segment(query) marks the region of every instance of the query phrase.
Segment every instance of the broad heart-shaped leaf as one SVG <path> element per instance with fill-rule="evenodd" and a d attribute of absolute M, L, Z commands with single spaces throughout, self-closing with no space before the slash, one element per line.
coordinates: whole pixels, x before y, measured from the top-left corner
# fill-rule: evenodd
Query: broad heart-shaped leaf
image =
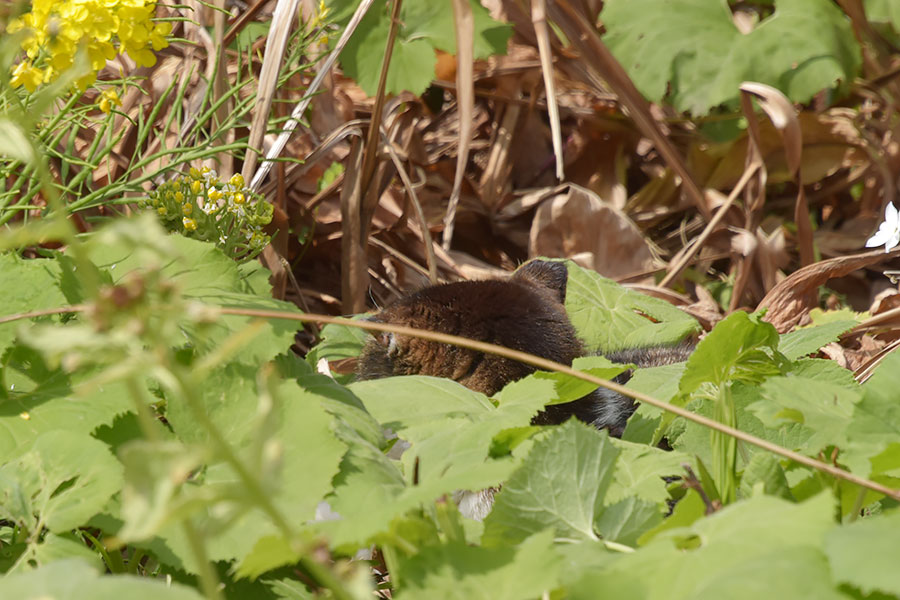
<path fill-rule="evenodd" d="M 656 504 L 663 512 L 667 512 L 666 502 L 669 497 L 663 477 L 684 474 L 683 464 L 692 462 L 689 456 L 677 451 L 664 451 L 655 447 L 614 439 L 610 442 L 621 452 L 617 461 L 613 479 L 604 499 L 605 504 L 610 505 L 627 498 L 636 498 Z"/>
<path fill-rule="evenodd" d="M 842 447 L 846 446 L 846 427 L 862 394 L 862 388 L 850 389 L 827 381 L 802 377 L 781 376 L 769 378 L 762 385 L 762 400 L 753 404 L 748 408 L 768 427 L 774 429 L 788 423 L 800 424 L 807 434 L 801 446 L 793 448 L 807 453 L 815 454 L 827 446 L 832 445 Z"/>
<path fill-rule="evenodd" d="M 858 321 L 843 320 L 826 323 L 822 325 L 806 327 L 791 332 L 781 336 L 777 349 L 790 360 L 795 360 L 817 351 L 826 344 L 837 340 L 840 335 L 856 325 Z"/>
<path fill-rule="evenodd" d="M 22 525 L 31 533 L 38 524 L 55 533 L 61 533 L 85 524 L 91 517 L 102 510 L 111 496 L 122 487 L 122 466 L 110 453 L 106 445 L 86 435 L 59 430 L 45 433 L 37 438 L 29 451 L 0 467 L 0 506 L 6 517 Z"/>
<path fill-rule="evenodd" d="M 111 424 L 118 415 L 134 409 L 134 404 L 123 382 L 104 383 L 87 388 L 83 384 L 101 372 L 97 371 L 69 374 L 60 369 L 50 369 L 37 352 L 17 344 L 4 355 L 0 378 L 6 387 L 5 399 L 0 404 L 0 465 L 24 452 L 40 434 L 63 429 L 73 433 L 91 434 L 98 426 Z M 85 393 L 75 393 L 79 390 L 89 390 Z"/>
<path fill-rule="evenodd" d="M 458 542 L 422 548 L 411 558 L 402 562 L 399 600 L 407 600 L 441 598 L 467 600 L 475 599 L 494 600 L 523 600 L 540 597 L 557 586 L 560 559 L 554 552 L 552 535 L 550 530 L 533 535 L 519 544 L 495 548 L 471 546 Z"/>
<path fill-rule="evenodd" d="M 571 261 L 567 261 L 568 277 L 565 306 L 570 319 L 580 338 L 584 340 L 589 348 L 604 352 L 622 349 L 674 344 L 701 328 L 695 319 L 667 302 L 629 290 L 595 272 L 580 267 Z"/>
<path fill-rule="evenodd" d="M 85 245 L 93 263 L 99 268 L 101 276 L 110 283 L 117 284 L 130 272 L 157 266 L 162 269 L 162 275 L 178 287 L 185 299 L 233 309 L 261 309 L 297 313 L 295 305 L 271 299 L 270 289 L 263 289 L 257 270 L 240 267 L 211 243 L 194 240 L 175 234 L 165 236 L 156 222 L 133 219 L 124 220 L 102 230 Z M 249 364 L 258 365 L 289 348 L 298 327 L 295 322 L 279 319 L 266 319 L 257 334 L 242 342 L 239 358 Z M 183 337 L 170 341 L 174 347 L 188 342 L 201 353 L 220 347 L 228 337 L 245 329 L 255 319 L 234 315 L 222 315 L 213 323 L 196 324 L 196 319 L 187 318 L 180 322 Z"/>
<path fill-rule="evenodd" d="M 900 444 L 900 405 L 897 401 L 897 392 L 900 387 L 900 353 L 892 352 L 886 356 L 873 375 L 863 387 L 863 399 L 855 405 L 852 418 L 846 429 L 848 444 L 841 460 L 855 473 L 866 478 L 872 471 L 871 459 L 894 445 Z"/>
<path fill-rule="evenodd" d="M 203 449 L 188 447 L 181 443 L 172 441 L 162 442 L 136 440 L 125 445 L 120 451 L 120 457 L 125 469 L 125 481 L 122 493 L 122 516 L 125 523 L 116 535 L 124 542 L 146 539 L 156 534 L 172 515 L 177 505 L 173 500 L 180 486 L 192 472 L 203 464 Z"/>
<path fill-rule="evenodd" d="M 414 464 L 419 483 L 463 475 L 469 482 L 461 486 L 465 489 L 478 489 L 500 483 L 480 478 L 477 474 L 482 466 L 493 478 L 497 471 L 488 459 L 492 438 L 504 429 L 527 426 L 531 419 L 554 393 L 554 383 L 548 380 L 526 379 L 509 384 L 500 394 L 499 407 L 495 408 L 487 398 L 450 380 L 417 376 L 359 382 L 350 387 L 363 401 L 370 412 L 384 425 L 394 430 L 399 437 L 411 443 L 413 447 L 405 453 L 403 459 L 409 468 L 407 475 L 411 475 Z"/>
<path fill-rule="evenodd" d="M 777 352 L 779 340 L 777 332 L 771 324 L 760 320 L 757 316 L 738 311 L 720 321 L 699 344 L 688 360 L 686 370 L 679 383 L 679 392 L 686 395 L 696 391 L 702 384 L 723 385 L 735 380 L 758 382 L 769 376 L 780 374 L 785 364 L 784 357 Z"/>
<path fill-rule="evenodd" d="M 132 600 L 201 600 L 202 596 L 197 591 L 181 585 L 168 583 L 161 579 L 126 575 L 100 576 L 97 570 L 88 563 L 77 559 L 67 559 L 53 562 L 35 570 L 13 574 L 0 578 L 0 584 L 4 597 L 26 600 L 48 599 L 85 600 L 121 600 L 125 598 Z"/>
<path fill-rule="evenodd" d="M 620 452 L 613 446 L 605 432 L 599 432 L 575 420 L 571 420 L 560 426 L 553 428 L 542 439 L 538 439 L 521 465 L 513 474 L 496 497 L 493 509 L 485 520 L 485 529 L 482 541 L 485 546 L 499 546 L 516 543 L 539 531 L 549 528 L 554 529 L 558 537 L 582 540 L 597 540 L 594 523 L 613 477 L 613 469 Z"/>
<path fill-rule="evenodd" d="M 212 375 L 197 400 L 267 495 L 265 499 L 253 495 L 227 463 L 219 462 L 209 466 L 199 487 L 182 489 L 189 497 L 203 504 L 201 514 L 195 517 L 198 528 L 208 528 L 207 552 L 212 560 L 240 559 L 250 552 L 259 538 L 278 533 L 276 525 L 259 507 L 261 500 L 271 503 L 295 528 L 312 519 L 317 505 L 329 492 L 347 445 L 337 438 L 333 429 L 334 418 L 321 407 L 318 396 L 300 387 L 293 381 L 280 382 L 272 390 L 274 408 L 272 414 L 259 409 L 269 403 L 257 392 L 255 372 L 242 365 L 230 364 Z M 204 444 L 208 435 L 202 424 L 193 419 L 184 399 L 171 397 L 168 402 L 173 430 L 181 440 Z M 163 528 L 159 534 L 177 559 L 175 566 L 193 572 L 196 566 L 180 527 L 173 524 Z M 219 517 L 225 514 L 235 518 L 223 529 Z"/>
<path fill-rule="evenodd" d="M 63 292 L 61 279 L 62 271 L 58 261 L 47 259 L 23 260 L 12 254 L 2 254 L 0 258 L 0 290 L 4 290 L 0 298 L 0 317 L 50 308 L 63 307 L 70 303 Z M 16 330 L 20 327 L 28 325 L 28 321 L 14 321 L 0 325 L 0 357 L 14 340 Z M 48 320 L 52 317 L 44 317 L 43 320 Z"/>
<path fill-rule="evenodd" d="M 858 73 L 861 63 L 859 47 L 854 39 L 848 18 L 830 0 L 776 0 L 774 14 L 764 19 L 746 36 L 735 25 L 726 0 L 608 0 L 600 17 L 608 32 L 603 39 L 624 67 L 640 91 L 650 100 L 659 102 L 666 98 L 677 110 L 702 115 L 722 104 L 736 106 L 741 81 L 752 81 L 768 84 L 780 89 L 794 102 L 805 103 L 823 89 L 848 86 Z"/>
<path fill-rule="evenodd" d="M 455 29 L 451 3 L 428 0 L 408 0 L 401 5 L 400 25 L 388 73 L 387 92 L 395 94 L 404 91 L 421 94 L 434 78 L 436 61 L 435 48 L 456 55 Z M 375 95 L 389 29 L 389 5 L 378 3 L 371 7 L 354 33 L 341 55 L 341 60 L 345 73 L 356 81 L 368 95 Z M 506 44 L 512 32 L 508 25 L 493 20 L 479 2 L 470 0 L 474 23 L 474 58 L 482 58 L 506 52 Z M 327 4 L 333 11 L 334 17 L 341 26 L 345 25 L 359 1 L 353 0 L 330 0 Z"/>
<path fill-rule="evenodd" d="M 606 567 L 590 572 L 571 590 L 573 598 L 608 598 L 625 597 L 651 600 L 736 599 L 781 598 L 848 598 L 832 587 L 828 565 L 821 550 L 826 533 L 833 527 L 833 502 L 829 494 L 822 494 L 802 504 L 795 504 L 767 496 L 756 497 L 730 505 L 709 517 L 698 520 L 692 526 L 662 531 L 649 543 Z"/>
<path fill-rule="evenodd" d="M 900 536 L 900 513 L 895 511 L 889 514 L 871 516 L 832 530 L 826 537 L 824 549 L 836 581 L 854 586 L 866 594 L 877 591 L 900 597 L 900 572 L 896 569 L 897 541 Z"/>

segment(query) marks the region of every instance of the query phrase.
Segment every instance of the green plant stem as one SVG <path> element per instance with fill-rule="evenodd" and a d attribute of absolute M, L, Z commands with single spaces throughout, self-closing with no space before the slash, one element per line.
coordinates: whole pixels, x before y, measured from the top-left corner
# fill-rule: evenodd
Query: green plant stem
<path fill-rule="evenodd" d="M 711 436 L 713 467 L 714 478 L 723 504 L 730 504 L 736 500 L 736 461 L 737 439 L 717 430 L 712 430 Z M 730 386 L 726 381 L 718 387 L 718 392 L 714 401 L 714 418 L 720 423 L 732 428 L 736 427 L 736 414 Z"/>
<path fill-rule="evenodd" d="M 136 547 L 127 564 L 127 572 L 131 574 L 137 574 L 140 567 L 140 563 L 142 559 L 146 556 L 146 552 L 142 549 Z"/>
<path fill-rule="evenodd" d="M 111 572 L 115 573 L 114 567 L 111 556 L 103 544 L 87 531 L 81 529 L 80 534 L 89 541 L 94 550 L 98 553 L 106 566 Z"/>
<path fill-rule="evenodd" d="M 199 533 L 194 526 L 191 516 L 182 520 L 182 527 L 189 545 L 194 556 L 200 580 L 202 590 L 208 600 L 222 600 L 223 598 L 219 589 L 219 582 L 218 577 L 211 563 L 208 558 L 202 536 Z"/>

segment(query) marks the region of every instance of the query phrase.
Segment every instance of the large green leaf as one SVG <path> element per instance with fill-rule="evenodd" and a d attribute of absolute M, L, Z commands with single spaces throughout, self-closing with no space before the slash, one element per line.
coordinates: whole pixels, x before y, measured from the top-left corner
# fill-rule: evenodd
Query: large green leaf
<path fill-rule="evenodd" d="M 900 535 L 900 513 L 894 512 L 883 516 L 872 516 L 833 530 L 826 537 L 824 549 L 836 581 L 853 585 L 866 594 L 877 591 L 900 597 L 900 572 L 895 568 L 897 540 Z"/>
<path fill-rule="evenodd" d="M 858 322 L 847 320 L 828 322 L 822 325 L 806 327 L 788 333 L 781 336 L 778 348 L 781 353 L 791 360 L 795 360 L 818 350 L 823 346 L 838 339 L 840 335 L 855 326 Z"/>
<path fill-rule="evenodd" d="M 762 20 L 747 34 L 742 33 L 735 24 L 726 0 L 607 0 L 600 16 L 608 32 L 604 39 L 642 93 L 655 103 L 667 99 L 676 109 L 702 115 L 723 103 L 736 108 L 740 82 L 753 81 L 768 84 L 780 89 L 794 102 L 804 103 L 825 88 L 847 88 L 859 72 L 861 61 L 859 48 L 845 14 L 831 0 L 776 0 L 774 14 Z"/>
<path fill-rule="evenodd" d="M 421 94 L 434 77 L 436 61 L 435 48 L 451 54 L 456 54 L 454 21 L 451 3 L 428 0 L 408 0 L 402 4 L 398 32 L 387 79 L 387 92 L 394 94 L 405 91 Z M 375 94 L 388 35 L 390 4 L 375 3 L 360 23 L 341 55 L 341 60 L 345 73 L 356 81 L 370 96 Z M 506 53 L 506 44 L 512 32 L 509 26 L 491 19 L 487 10 L 474 0 L 469 0 L 474 18 L 474 57 L 481 58 Z M 334 12 L 334 18 L 342 25 L 347 23 L 359 0 L 330 0 L 326 3 Z"/>
<path fill-rule="evenodd" d="M 102 510 L 112 495 L 120 489 L 122 482 L 122 466 L 110 453 L 106 445 L 90 437 L 63 430 L 46 432 L 38 437 L 28 452 L 0 467 L 0 508 L 5 516 L 24 526 L 29 531 L 33 532 L 40 525 L 55 533 L 61 533 L 84 524 L 90 518 Z"/>
<path fill-rule="evenodd" d="M 532 536 L 518 544 L 496 548 L 473 547 L 459 542 L 424 548 L 402 564 L 401 592 L 398 596 L 399 600 L 443 598 L 449 599 L 522 600 L 540 597 L 556 588 L 560 561 L 554 552 L 551 532 L 547 531 Z"/>
<path fill-rule="evenodd" d="M 12 254 L 0 255 L 0 290 L 4 290 L 0 298 L 0 316 L 5 316 L 51 308 L 63 307 L 70 304 L 63 291 L 61 280 L 62 272 L 58 261 L 47 259 L 23 260 Z M 14 321 L 0 325 L 0 357 L 14 340 L 17 328 L 27 326 L 28 321 Z M 49 321 L 52 317 L 45 317 L 41 320 Z"/>
<path fill-rule="evenodd" d="M 74 559 L 57 561 L 32 571 L 5 576 L 0 580 L 0 584 L 4 597 L 20 600 L 64 599 L 69 600 L 120 600 L 125 597 L 131 600 L 199 600 L 203 597 L 194 590 L 181 585 L 168 583 L 161 579 L 123 575 L 113 576 L 99 576 L 97 570 L 84 561 Z"/>
<path fill-rule="evenodd" d="M 522 540 L 535 533 L 548 528 L 554 529 L 559 537 L 581 540 L 597 540 L 594 523 L 614 475 L 613 467 L 619 454 L 606 435 L 575 420 L 571 420 L 547 432 L 546 437 L 537 440 L 522 465 L 510 478 L 497 496 L 493 509 L 486 519 L 483 540 L 484 546 L 501 546 Z"/>
<path fill-rule="evenodd" d="M 88 434 L 100 426 L 111 424 L 118 415 L 134 409 L 134 404 L 123 382 L 101 382 L 89 387 L 85 384 L 92 378 L 100 375 L 101 371 L 82 372 L 70 375 L 60 368 L 50 368 L 34 350 L 18 345 L 8 351 L 4 358 L 2 378 L 7 390 L 6 397 L 0 406 L 0 464 L 24 452 L 40 434 L 58 430 Z"/>
<path fill-rule="evenodd" d="M 776 598 L 808 598 L 847 599 L 831 585 L 830 570 L 821 549 L 826 534 L 833 526 L 833 502 L 826 493 L 800 505 L 764 496 L 733 504 L 707 518 L 701 519 L 688 527 L 667 530 L 656 536 L 648 545 L 622 557 L 607 567 L 590 572 L 571 590 L 573 598 L 629 597 L 650 600 L 685 600 L 722 598 L 757 599 L 761 597 Z"/>
<path fill-rule="evenodd" d="M 700 328 L 695 319 L 667 302 L 629 290 L 595 272 L 584 269 L 568 261 L 568 279 L 565 305 L 571 321 L 577 332 L 590 348 L 602 351 L 612 351 L 620 349 L 675 344 Z"/>

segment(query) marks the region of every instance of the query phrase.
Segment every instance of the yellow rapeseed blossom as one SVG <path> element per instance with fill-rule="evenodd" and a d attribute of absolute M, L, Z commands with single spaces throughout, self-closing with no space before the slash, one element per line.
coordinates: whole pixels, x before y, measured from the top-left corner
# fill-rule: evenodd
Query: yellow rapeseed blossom
<path fill-rule="evenodd" d="M 112 88 L 108 88 L 102 92 L 98 105 L 101 111 L 108 114 L 112 111 L 112 105 L 121 106 L 122 104 L 116 91 Z"/>
<path fill-rule="evenodd" d="M 11 33 L 23 30 L 28 32 L 22 43 L 25 54 L 21 62 L 13 66 L 11 83 L 14 87 L 23 86 L 33 92 L 39 85 L 55 80 L 60 73 L 73 65 L 76 53 L 83 46 L 86 50 L 92 71 L 77 83 L 83 88 L 94 82 L 97 72 L 105 66 L 106 62 L 120 53 L 126 53 L 140 66 L 152 66 L 157 61 L 153 53 L 169 45 L 165 37 L 171 30 L 170 23 L 153 21 L 156 5 L 155 0 L 33 0 L 31 11 L 9 22 L 6 32 Z"/>

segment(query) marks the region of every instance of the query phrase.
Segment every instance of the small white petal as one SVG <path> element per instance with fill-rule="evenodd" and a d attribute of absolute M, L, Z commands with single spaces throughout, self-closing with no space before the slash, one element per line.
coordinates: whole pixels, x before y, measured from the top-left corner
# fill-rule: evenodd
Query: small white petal
<path fill-rule="evenodd" d="M 885 229 L 881 229 L 877 232 L 866 241 L 865 246 L 868 248 L 880 246 L 886 243 L 890 238 L 891 231 Z"/>
<path fill-rule="evenodd" d="M 900 243 L 900 231 L 896 231 L 891 237 L 885 245 L 885 253 L 889 252 Z"/>
<path fill-rule="evenodd" d="M 893 227 L 897 226 L 898 222 L 900 222 L 900 214 L 897 209 L 892 202 L 887 202 L 885 209 L 885 223 L 889 224 Z"/>

